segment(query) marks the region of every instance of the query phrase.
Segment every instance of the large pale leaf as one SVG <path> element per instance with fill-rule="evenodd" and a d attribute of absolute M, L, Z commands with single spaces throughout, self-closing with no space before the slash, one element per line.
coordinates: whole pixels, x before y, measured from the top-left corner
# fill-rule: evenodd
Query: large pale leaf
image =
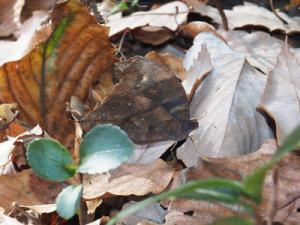
<path fill-rule="evenodd" d="M 277 63 L 268 78 L 266 87 L 263 95 L 261 99 L 260 106 L 269 116 L 273 118 L 276 124 L 276 134 L 279 145 L 299 124 L 300 122 L 300 114 L 299 110 L 300 104 L 300 86 L 299 75 L 300 65 L 296 59 L 290 51 L 287 45 L 283 46 L 280 54 L 278 58 Z"/>
<path fill-rule="evenodd" d="M 87 98 L 91 84 L 97 80 L 108 86 L 112 84 L 112 78 L 108 76 L 104 77 L 100 75 L 106 70 L 109 69 L 113 62 L 113 48 L 108 40 L 108 28 L 98 25 L 95 18 L 89 14 L 87 8 L 79 4 L 78 1 L 73 0 L 61 5 L 54 11 L 53 22 L 57 26 L 50 38 L 47 42 L 41 45 L 20 60 L 4 64 L 0 69 L 0 101 L 7 103 L 15 102 L 18 103 L 21 114 L 26 121 L 32 125 L 39 123 L 45 128 L 49 134 L 65 143 L 69 133 L 73 133 L 72 122 L 69 122 L 65 114 L 66 103 L 72 95 L 76 96 L 83 101 Z"/>
<path fill-rule="evenodd" d="M 286 24 L 282 21 L 271 11 L 263 7 L 258 6 L 254 4 L 248 3 L 243 4 L 245 5 L 238 5 L 232 8 L 233 9 L 223 10 L 227 18 L 229 28 L 233 29 L 251 26 L 260 28 L 263 27 L 271 31 L 276 31 L 280 30 L 281 31 L 289 34 L 295 32 L 300 32 L 300 26 L 298 20 L 290 17 L 284 13 L 278 12 L 278 14 L 288 23 Z M 194 11 L 200 13 L 201 15 L 209 17 L 213 19 L 213 21 L 219 24 L 222 24 L 222 19 L 217 9 L 214 7 L 207 5 L 199 5 L 198 7 L 194 7 Z M 186 0 L 187 2 L 192 1 L 190 0 Z"/>
<path fill-rule="evenodd" d="M 276 63 L 277 58 L 280 53 L 283 42 L 280 40 L 275 38 L 264 32 L 257 32 L 249 33 L 242 31 L 237 31 L 233 30 L 226 32 L 222 32 L 222 36 L 223 35 L 227 41 L 228 45 L 236 51 L 245 55 L 250 64 L 255 67 L 259 69 L 267 75 Z"/>
<path fill-rule="evenodd" d="M 184 154 L 190 154 L 189 152 L 194 151 L 196 156 L 205 155 L 210 156 L 214 156 L 236 155 L 249 153 L 255 151 L 259 148 L 263 141 L 271 136 L 271 132 L 265 120 L 256 110 L 256 106 L 261 95 L 266 81 L 265 77 L 249 65 L 244 56 L 235 52 L 231 49 L 222 41 L 210 33 L 202 33 L 195 38 L 193 47 L 189 51 L 186 57 L 199 51 L 205 51 L 205 45 L 211 56 L 211 60 L 214 68 L 210 74 L 204 80 L 201 85 L 197 90 L 191 104 L 191 117 L 198 120 L 199 128 L 191 134 L 192 144 L 188 142 L 180 151 Z M 201 57 L 196 60 L 203 60 Z M 190 148 L 185 148 L 188 144 Z M 199 52 L 199 56 L 203 55 Z"/>
<path fill-rule="evenodd" d="M 147 12 L 143 11 L 133 13 L 129 16 L 124 17 L 120 18 L 110 17 L 108 25 L 111 27 L 109 35 L 112 36 L 127 29 L 133 29 L 138 27 L 142 27 L 148 25 L 156 27 L 165 27 L 173 31 L 177 29 L 180 24 L 186 21 L 188 12 L 188 7 L 183 2 L 179 1 L 176 1 L 169 3 L 162 6 L 153 10 Z"/>

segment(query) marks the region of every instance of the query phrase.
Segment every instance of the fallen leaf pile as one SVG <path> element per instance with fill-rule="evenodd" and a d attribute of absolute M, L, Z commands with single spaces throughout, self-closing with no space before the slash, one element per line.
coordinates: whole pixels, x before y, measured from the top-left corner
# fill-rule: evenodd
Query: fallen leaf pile
<path fill-rule="evenodd" d="M 29 167 L 25 156 L 27 144 L 36 137 L 51 137 L 63 143 L 73 154 L 74 146 L 75 131 L 74 120 L 85 134 L 98 124 L 110 123 L 121 127 L 135 143 L 135 150 L 128 162 L 113 170 L 103 174 L 82 175 L 83 189 L 83 204 L 87 213 L 86 224 L 103 224 L 117 213 L 148 197 L 174 188 L 189 181 L 206 179 L 216 177 L 240 180 L 270 159 L 292 130 L 300 124 L 300 52 L 299 45 L 300 23 L 299 14 L 293 16 L 290 9 L 298 9 L 300 1 L 291 1 L 280 8 L 244 1 L 197 1 L 193 0 L 171 1 L 132 1 L 82 1 L 78 0 L 60 1 L 18 0 L 0 2 L 0 38 L 0 52 L 0 224 L 79 224 L 77 216 L 66 222 L 56 214 L 55 198 L 64 187 L 77 182 L 76 177 L 60 184 L 39 179 Z M 270 223 L 270 211 L 273 224 L 299 225 L 300 193 L 300 155 L 296 152 L 290 154 L 268 173 L 263 186 L 263 200 L 255 215 L 265 224 Z M 225 217 L 245 214 L 240 208 L 214 202 L 180 199 L 155 203 L 120 221 L 123 225 L 177 225 L 207 225 Z"/>

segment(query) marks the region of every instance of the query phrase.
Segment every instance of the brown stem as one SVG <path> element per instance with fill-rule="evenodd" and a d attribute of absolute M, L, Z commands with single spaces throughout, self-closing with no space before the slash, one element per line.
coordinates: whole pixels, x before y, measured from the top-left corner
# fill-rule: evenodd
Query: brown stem
<path fill-rule="evenodd" d="M 269 4 L 273 13 L 274 13 L 277 18 L 281 20 L 284 24 L 288 24 L 287 21 L 286 21 L 281 17 L 280 17 L 275 9 L 273 2 L 273 0 L 269 0 Z"/>
<path fill-rule="evenodd" d="M 219 0 L 212 0 L 212 2 L 218 10 L 220 15 L 221 16 L 224 30 L 227 31 L 229 30 L 228 25 L 228 21 L 223 9 L 222 5 Z"/>
<path fill-rule="evenodd" d="M 274 217 L 276 213 L 277 208 L 277 204 L 278 188 L 277 190 L 278 184 L 278 170 L 276 167 L 273 172 L 272 179 L 272 184 L 273 184 L 270 203 L 269 205 L 270 205 L 269 211 L 267 219 L 267 225 L 272 225 L 273 223 Z"/>

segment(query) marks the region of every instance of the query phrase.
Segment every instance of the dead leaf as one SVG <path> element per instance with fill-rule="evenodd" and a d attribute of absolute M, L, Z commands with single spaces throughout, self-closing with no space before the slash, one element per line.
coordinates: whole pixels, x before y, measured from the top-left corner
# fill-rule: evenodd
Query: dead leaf
<path fill-rule="evenodd" d="M 26 54 L 31 50 L 32 50 L 31 45 L 32 40 L 36 31 L 36 30 L 40 30 L 42 26 L 41 23 L 44 22 L 48 15 L 47 13 L 38 11 L 40 12 L 34 12 L 33 16 L 22 24 L 19 31 L 20 35 L 18 39 L 16 41 L 6 40 L 0 40 L 0 52 L 2 53 L 0 56 L 0 66 L 7 62 L 11 61 L 18 60 Z M 39 45 L 40 42 L 35 43 Z"/>
<path fill-rule="evenodd" d="M 195 37 L 200 33 L 205 32 L 211 32 L 220 39 L 225 41 L 225 39 L 217 32 L 213 26 L 205 22 L 201 21 L 194 21 L 182 26 L 181 33 L 186 37 L 193 39 Z"/>
<path fill-rule="evenodd" d="M 58 18 L 64 18 L 60 24 L 58 29 L 52 34 L 56 37 L 51 39 L 31 52 L 20 60 L 4 64 L 0 69 L 0 86 L 1 90 L 0 97 L 1 102 L 9 103 L 14 102 L 18 103 L 21 114 L 32 126 L 39 122 L 50 135 L 66 144 L 74 138 L 67 136 L 73 132 L 73 124 L 67 118 L 65 113 L 66 103 L 70 98 L 73 95 L 83 101 L 87 98 L 91 84 L 96 81 L 103 72 L 110 68 L 114 60 L 114 50 L 108 40 L 108 28 L 98 25 L 96 19 L 90 15 L 86 7 L 82 6 L 76 1 L 69 1 L 68 3 L 62 4 L 54 11 L 54 15 Z M 42 71 L 45 71 L 45 87 L 43 86 Z M 45 64 L 43 64 L 43 55 L 45 55 Z M 110 77 L 111 85 L 113 79 Z"/>
<path fill-rule="evenodd" d="M 162 192 L 168 185 L 173 177 L 174 171 L 168 164 L 161 160 L 157 160 L 153 165 L 139 164 L 132 165 L 128 165 L 124 164 L 111 174 L 88 176 L 84 176 L 84 190 L 83 197 L 88 200 L 97 198 L 101 197 L 105 194 L 109 193 L 113 195 L 127 196 L 130 195 L 143 196 L 149 193 L 153 193 L 156 194 Z"/>
<path fill-rule="evenodd" d="M 183 88 L 175 76 L 164 67 L 156 63 L 141 57 L 135 57 L 118 64 L 115 68 L 113 75 L 119 82 L 113 91 L 111 95 L 106 98 L 103 103 L 81 120 L 82 128 L 86 131 L 91 129 L 95 124 L 104 123 L 112 123 L 121 127 L 136 144 L 145 144 L 159 141 L 176 140 L 180 140 L 186 138 L 190 130 L 195 127 L 194 123 L 189 120 L 189 104 Z"/>
<path fill-rule="evenodd" d="M 234 29 L 246 27 L 264 27 L 271 32 L 276 31 L 280 31 L 289 34 L 296 33 L 300 32 L 300 27 L 299 22 L 295 19 L 290 17 L 284 13 L 278 12 L 279 16 L 287 22 L 287 24 L 285 24 L 271 11 L 263 7 L 260 7 L 254 4 L 250 3 L 246 3 L 243 5 L 238 5 L 233 7 L 232 10 L 223 10 L 226 16 L 228 21 L 228 25 L 230 29 Z M 200 13 L 201 15 L 209 17 L 213 19 L 213 21 L 219 24 L 222 24 L 222 20 L 220 15 L 217 9 L 211 6 L 207 5 L 199 5 L 199 7 L 194 8 L 194 11 Z"/>
<path fill-rule="evenodd" d="M 162 142 L 157 142 L 149 144 L 141 145 L 135 145 L 135 149 L 133 154 L 126 163 L 133 164 L 144 164 L 151 165 L 163 155 L 172 145 L 176 143 L 175 141 L 166 141 Z"/>
<path fill-rule="evenodd" d="M 187 142 L 179 151 L 189 157 L 191 151 L 196 152 L 190 157 L 201 156 L 206 156 L 217 157 L 229 155 L 237 155 L 249 153 L 257 150 L 265 139 L 272 137 L 272 133 L 263 116 L 256 112 L 256 106 L 262 93 L 267 78 L 249 65 L 244 56 L 235 52 L 231 49 L 222 41 L 210 33 L 201 33 L 195 38 L 193 47 L 188 52 L 186 57 L 193 59 L 190 55 L 195 56 L 202 56 L 201 51 L 205 51 L 206 46 L 211 56 L 211 60 L 214 68 L 208 76 L 202 81 L 201 85 L 197 90 L 191 102 L 191 118 L 198 120 L 199 125 L 198 129 L 192 132 L 191 137 Z M 197 61 L 206 60 L 197 57 Z M 202 74 L 197 73 L 201 78 Z"/>
<path fill-rule="evenodd" d="M 7 37 L 11 35 L 18 30 L 18 29 L 20 25 L 20 17 L 21 11 L 24 5 L 24 0 L 1 0 L 0 5 L 0 37 Z"/>
<path fill-rule="evenodd" d="M 280 53 L 283 42 L 280 40 L 275 38 L 264 32 L 255 32 L 249 33 L 241 31 L 230 31 L 226 32 L 221 32 L 227 41 L 228 45 L 236 51 L 243 54 L 251 65 L 259 69 L 267 75 L 276 63 L 277 58 Z"/>
<path fill-rule="evenodd" d="M 138 27 L 142 27 L 148 25 L 154 27 L 163 27 L 167 28 L 172 31 L 175 31 L 179 25 L 186 21 L 188 12 L 189 11 L 186 5 L 182 2 L 178 1 L 175 1 L 170 3 L 162 5 L 162 6 L 156 9 L 151 10 L 147 12 L 133 12 L 130 16 L 119 18 L 110 18 L 108 24 L 110 28 L 109 36 L 112 36 L 127 29 L 134 29 Z"/>
<path fill-rule="evenodd" d="M 173 34 L 172 31 L 162 27 L 158 27 L 147 26 L 143 27 L 140 27 L 135 29 L 131 32 L 134 38 L 144 43 L 154 45 L 154 46 L 163 44 L 173 38 Z"/>
<path fill-rule="evenodd" d="M 58 183 L 42 180 L 34 175 L 31 170 L 25 170 L 15 175 L 11 175 L 0 176 L 0 199 L 1 197 L 0 207 L 3 207 L 6 211 L 10 208 L 12 203 L 16 201 L 20 205 L 32 205 L 53 204 L 57 195 L 66 185 L 65 183 Z"/>
<path fill-rule="evenodd" d="M 116 224 L 118 225 L 144 225 L 163 224 L 166 213 L 166 211 L 157 203 L 155 203 L 143 208 L 136 213 L 129 216 L 123 219 Z M 136 204 L 137 203 L 132 201 L 123 205 L 122 210 L 124 210 L 127 208 Z M 149 223 L 151 220 L 150 224 L 146 222 L 148 219 Z"/>
<path fill-rule="evenodd" d="M 271 73 L 269 74 L 267 82 L 264 93 L 261 99 L 259 107 L 263 110 L 275 121 L 276 125 L 276 135 L 278 143 L 282 144 L 283 140 L 289 135 L 300 122 L 300 114 L 299 110 L 300 104 L 300 85 L 298 72 L 300 69 L 300 65 L 290 51 L 287 45 L 284 45 L 278 58 L 275 66 Z"/>
<path fill-rule="evenodd" d="M 0 214 L 0 224 L 3 225 L 24 225 L 21 223 L 17 220 L 4 214 L 2 211 Z"/>
<path fill-rule="evenodd" d="M 147 53 L 146 58 L 165 66 L 176 75 L 177 78 L 181 80 L 181 81 L 185 79 L 185 72 L 183 66 L 183 59 L 175 56 L 175 55 L 168 53 L 158 53 L 154 51 L 150 51 L 152 52 Z"/>

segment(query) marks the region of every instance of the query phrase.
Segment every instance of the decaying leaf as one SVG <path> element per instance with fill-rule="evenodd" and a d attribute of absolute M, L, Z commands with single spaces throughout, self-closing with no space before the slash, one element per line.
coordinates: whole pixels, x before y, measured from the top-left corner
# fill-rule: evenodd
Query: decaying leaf
<path fill-rule="evenodd" d="M 111 174 L 88 176 L 84 177 L 84 190 L 83 197 L 88 200 L 101 197 L 104 195 L 109 193 L 113 195 L 127 196 L 130 195 L 142 196 L 150 193 L 154 193 L 156 194 L 162 192 L 168 185 L 173 177 L 174 171 L 168 164 L 161 160 L 157 160 L 153 165 L 139 164 L 132 165 L 128 165 L 124 164 Z"/>
<path fill-rule="evenodd" d="M 142 27 L 147 25 L 155 27 L 164 27 L 169 29 L 175 31 L 180 24 L 186 21 L 187 16 L 188 12 L 188 8 L 183 2 L 175 1 L 170 3 L 162 5 L 162 6 L 156 9 L 146 12 L 140 11 L 142 12 L 137 12 L 133 13 L 129 16 L 120 18 L 117 17 L 116 19 L 112 17 L 109 21 L 108 25 L 110 26 L 109 36 L 112 36 L 126 29 L 133 29 L 138 27 Z"/>
<path fill-rule="evenodd" d="M 20 16 L 22 8 L 24 5 L 25 1 L 23 0 L 1 0 L 0 5 L 0 37 L 7 37 L 16 32 L 20 25 Z"/>
<path fill-rule="evenodd" d="M 6 215 L 2 212 L 0 212 L 0 224 L 5 225 L 22 225 L 22 223 L 21 223 L 15 219 Z"/>
<path fill-rule="evenodd" d="M 175 55 L 168 53 L 158 53 L 154 51 L 152 51 L 148 53 L 147 54 L 145 57 L 153 61 L 166 66 L 169 70 L 173 72 L 176 76 L 178 78 L 181 80 L 184 80 L 185 78 L 185 72 L 183 66 L 183 59 L 175 56 Z"/>
<path fill-rule="evenodd" d="M 0 176 L 0 196 L 1 198 L 0 207 L 2 207 L 6 210 L 8 210 L 13 202 L 17 202 L 20 205 L 38 205 L 54 203 L 55 199 L 57 195 L 66 184 L 62 183 L 56 183 L 43 180 L 39 179 L 33 174 L 31 170 L 26 170 L 14 175 Z"/>
<path fill-rule="evenodd" d="M 288 23 L 286 24 L 282 21 L 271 11 L 263 7 L 260 7 L 254 4 L 248 3 L 243 4 L 245 5 L 239 5 L 235 6 L 232 10 L 223 10 L 227 18 L 229 28 L 232 29 L 240 28 L 249 26 L 254 27 L 264 27 L 270 31 L 280 31 L 289 34 L 300 32 L 300 27 L 299 22 L 295 19 L 290 17 L 284 13 L 278 12 L 281 18 L 285 20 Z M 207 5 L 199 5 L 199 7 L 195 7 L 194 11 L 199 13 L 204 16 L 211 17 L 217 24 L 222 24 L 222 19 L 217 9 L 211 6 Z"/>
<path fill-rule="evenodd" d="M 199 33 L 206 32 L 210 32 L 214 33 L 214 35 L 223 40 L 225 39 L 217 32 L 213 26 L 205 22 L 201 21 L 193 21 L 183 26 L 181 31 L 183 35 L 189 38 L 193 38 L 197 36 Z"/>
<path fill-rule="evenodd" d="M 102 123 L 111 123 L 120 126 L 136 144 L 145 144 L 158 141 L 177 140 L 181 140 L 187 137 L 189 131 L 195 127 L 194 123 L 189 120 L 189 103 L 183 88 L 178 79 L 169 71 L 163 66 L 142 57 L 134 57 L 119 64 L 115 67 L 113 76 L 120 81 L 111 94 L 93 111 L 81 120 L 83 130 L 90 130 L 95 124 Z"/>
<path fill-rule="evenodd" d="M 69 1 L 68 3 L 62 4 L 54 11 L 54 24 L 57 24 L 57 20 L 61 19 L 50 39 L 45 43 L 36 48 L 20 60 L 4 64 L 0 69 L 0 102 L 10 103 L 14 102 L 18 103 L 21 114 L 31 126 L 40 123 L 50 135 L 66 144 L 71 139 L 67 139 L 69 133 L 73 133 L 72 122 L 68 121 L 65 112 L 66 104 L 72 95 L 76 96 L 83 101 L 87 98 L 91 84 L 97 80 L 103 73 L 110 68 L 114 60 L 114 50 L 108 40 L 108 28 L 98 25 L 96 19 L 90 15 L 86 7 L 82 6 L 76 1 Z M 106 80 L 110 80 L 110 84 L 112 84 L 112 77 L 106 77 Z"/>
<path fill-rule="evenodd" d="M 289 135 L 300 122 L 300 114 L 299 110 L 300 104 L 300 86 L 299 75 L 300 65 L 296 59 L 290 51 L 287 45 L 284 45 L 278 58 L 277 63 L 274 68 L 269 75 L 264 93 L 261 99 L 260 108 L 266 112 L 271 118 L 273 118 L 276 124 L 276 134 L 278 143 L 281 144 L 284 139 Z"/>
<path fill-rule="evenodd" d="M 147 26 L 143 27 L 140 27 L 133 30 L 132 33 L 133 37 L 144 43 L 149 44 L 156 46 L 156 45 L 160 45 L 172 39 L 173 38 L 173 34 L 172 31 L 162 27 L 158 27 Z"/>
<path fill-rule="evenodd" d="M 191 103 L 191 118 L 198 120 L 199 125 L 198 129 L 192 132 L 191 139 L 181 148 L 180 152 L 188 156 L 193 150 L 199 157 L 204 155 L 216 157 L 218 156 L 246 154 L 257 150 L 263 142 L 265 140 L 272 136 L 271 131 L 266 122 L 263 116 L 256 111 L 256 106 L 262 93 L 267 78 L 249 65 L 244 56 L 235 52 L 231 49 L 222 41 L 210 33 L 201 33 L 195 38 L 193 47 L 189 51 L 186 57 L 193 59 L 190 55 L 202 55 L 201 52 L 207 48 L 211 56 L 211 60 L 214 68 L 208 76 L 202 81 L 201 85 L 196 91 Z M 203 60 L 202 58 L 197 58 L 197 62 Z M 203 74 L 196 73 L 201 77 Z"/>

